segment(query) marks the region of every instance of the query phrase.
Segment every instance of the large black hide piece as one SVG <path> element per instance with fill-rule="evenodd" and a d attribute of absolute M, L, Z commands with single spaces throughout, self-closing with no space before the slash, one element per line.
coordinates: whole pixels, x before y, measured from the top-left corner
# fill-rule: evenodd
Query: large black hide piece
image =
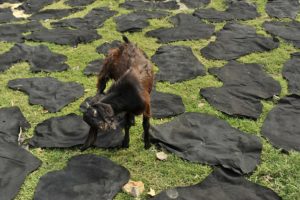
<path fill-rule="evenodd" d="M 0 186 L 1 184 L 0 191 L 0 196 L 1 200 L 9 200 L 14 199 L 21 187 L 27 175 L 34 171 L 41 165 L 41 161 L 32 155 L 31 153 L 20 147 L 14 142 L 8 142 L 0 136 Z"/>
<path fill-rule="evenodd" d="M 267 13 L 270 17 L 281 18 L 290 18 L 295 19 L 297 15 L 300 10 L 300 4 L 298 0 L 268 0 L 267 4 L 265 9 Z"/>
<path fill-rule="evenodd" d="M 117 26 L 117 31 L 122 32 L 136 32 L 141 31 L 141 30 L 149 25 L 148 19 L 158 18 L 162 18 L 167 16 L 170 13 L 163 11 L 152 11 L 140 10 L 127 14 L 121 15 L 115 18 L 115 19 Z"/>
<path fill-rule="evenodd" d="M 41 164 L 41 161 L 33 156 L 31 153 L 18 146 L 18 140 L 20 131 L 25 130 L 31 126 L 23 115 L 18 107 L 5 107 L 0 109 L 0 187 L 0 200 L 9 200 L 14 199 L 22 185 L 27 175 L 38 168 Z"/>
<path fill-rule="evenodd" d="M 287 61 L 284 65 L 282 73 L 284 78 L 287 79 L 288 83 L 288 89 L 290 93 L 299 94 L 300 94 L 300 52 L 296 52 L 298 53 L 294 53 L 291 55 L 291 59 Z"/>
<path fill-rule="evenodd" d="M 158 41 L 164 43 L 177 41 L 182 40 L 191 40 L 204 39 L 208 39 L 211 37 L 214 32 L 214 25 L 205 23 L 200 21 L 198 18 L 191 15 L 187 14 L 180 13 L 170 18 L 170 22 L 175 26 L 171 28 L 161 28 L 154 30 L 152 30 L 146 33 L 146 36 L 154 37 L 158 38 Z"/>
<path fill-rule="evenodd" d="M 275 95 L 279 95 L 281 90 L 280 84 L 276 81 L 270 76 L 264 72 L 261 66 L 257 64 L 245 64 L 239 63 L 235 61 L 231 61 L 222 68 L 210 68 L 209 72 L 214 75 L 220 80 L 224 83 L 222 87 L 218 88 L 212 88 L 214 87 L 200 89 L 200 93 L 208 102 L 219 110 L 229 115 L 234 116 L 245 117 L 255 119 L 259 117 L 262 111 L 262 105 L 260 101 L 263 99 L 270 99 Z"/>
<path fill-rule="evenodd" d="M 117 48 L 118 47 L 121 45 L 121 41 L 117 40 L 115 40 L 111 42 L 109 43 L 110 42 L 106 42 L 97 47 L 96 50 L 97 53 L 107 55 L 109 50 L 113 48 Z"/>
<path fill-rule="evenodd" d="M 102 27 L 105 21 L 117 13 L 118 12 L 110 10 L 108 7 L 98 7 L 100 8 L 95 8 L 93 9 L 86 15 L 82 18 L 74 18 L 64 19 L 57 22 L 53 22 L 50 24 L 54 27 L 69 27 L 77 29 L 97 29 Z"/>
<path fill-rule="evenodd" d="M 181 0 L 180 2 L 185 4 L 188 8 L 196 8 L 205 6 L 209 4 L 211 0 Z"/>
<path fill-rule="evenodd" d="M 114 197 L 128 181 L 130 177 L 129 171 L 122 166 L 118 165 L 106 158 L 89 154 L 87 155 L 81 155 L 73 157 L 70 159 L 66 167 L 62 170 L 47 173 L 47 174 L 41 177 L 34 195 L 34 200 L 50 200 L 54 199 L 61 200 L 80 200 L 84 199 L 93 200 L 112 200 Z"/>
<path fill-rule="evenodd" d="M 0 23 L 5 23 L 13 21 L 18 21 L 19 19 L 14 16 L 10 8 L 0 8 Z"/>
<path fill-rule="evenodd" d="M 273 50 L 279 46 L 279 42 L 275 39 L 262 36 L 257 34 L 255 29 L 253 27 L 236 23 L 230 22 L 224 26 L 222 30 L 215 35 L 217 36 L 216 41 L 209 43 L 209 45 L 200 50 L 202 54 L 205 58 L 211 59 L 228 60 L 232 60 L 251 53 L 257 52 L 261 52 Z"/>
<path fill-rule="evenodd" d="M 88 43 L 101 38 L 101 37 L 97 32 L 96 30 L 85 30 L 87 29 L 74 30 L 66 28 L 59 28 L 55 29 L 46 29 L 38 30 L 33 32 L 29 35 L 25 36 L 25 39 L 28 40 L 38 42 L 48 42 L 57 44 L 61 45 L 65 45 L 76 46 L 80 43 Z"/>
<path fill-rule="evenodd" d="M 276 147 L 281 148 L 286 151 L 293 150 L 300 151 L 300 96 L 295 94 L 284 97 L 284 98 L 279 101 L 277 105 L 269 112 L 262 127 L 262 134 Z"/>
<path fill-rule="evenodd" d="M 206 73 L 204 67 L 195 56 L 192 51 L 190 47 L 182 46 L 175 46 L 168 45 L 159 47 L 155 54 L 153 55 L 151 59 L 158 67 L 160 71 L 156 75 L 156 80 L 161 81 L 168 81 L 172 83 L 184 81 L 196 78 L 198 76 L 204 76 Z"/>
<path fill-rule="evenodd" d="M 98 60 L 91 61 L 84 70 L 84 74 L 88 76 L 94 75 L 98 75 L 102 67 L 103 61 L 102 59 L 96 59 Z"/>
<path fill-rule="evenodd" d="M 23 35 L 24 33 L 36 30 L 39 30 L 44 28 L 39 22 L 35 21 L 34 21 L 32 22 L 31 22 L 23 24 L 6 24 L 0 25 L 0 41 L 13 42 L 22 42 L 24 41 L 24 37 Z"/>
<path fill-rule="evenodd" d="M 184 105 L 181 97 L 177 95 L 173 94 L 160 92 L 155 90 L 152 90 L 151 95 L 151 111 L 152 115 L 150 115 L 154 118 L 161 118 L 172 117 L 181 114 L 185 112 L 185 107 Z"/>
<path fill-rule="evenodd" d="M 173 199 L 188 200 L 198 200 L 202 199 L 209 200 L 281 200 L 281 198 L 272 190 L 263 186 L 253 183 L 249 181 L 243 177 L 232 172 L 228 170 L 222 169 L 215 169 L 210 175 L 201 182 L 195 185 L 184 187 L 178 187 L 169 189 L 160 193 L 150 200 L 169 200 Z"/>
<path fill-rule="evenodd" d="M 151 10 L 160 9 L 165 9 L 172 10 L 179 9 L 180 7 L 175 0 L 165 1 L 152 1 L 134 0 L 126 0 L 125 2 L 120 4 L 120 7 L 127 8 L 125 9 L 143 10 L 147 9 Z"/>
<path fill-rule="evenodd" d="M 29 140 L 29 144 L 34 147 L 51 148 L 67 148 L 76 146 L 84 144 L 89 132 L 90 126 L 83 121 L 82 117 L 75 114 L 69 114 L 65 116 L 57 117 L 50 118 L 42 122 L 36 126 L 34 136 Z M 121 146 L 123 139 L 122 127 L 123 125 L 123 118 L 119 117 L 120 118 L 115 119 L 119 121 L 117 129 L 105 132 L 99 130 L 98 133 L 97 138 L 94 144 L 95 147 L 104 148 L 112 148 Z"/>
<path fill-rule="evenodd" d="M 84 95 L 84 89 L 82 85 L 78 83 L 72 82 L 62 82 L 54 78 L 50 77 L 46 77 L 42 78 L 25 78 L 10 80 L 8 83 L 8 87 L 15 90 L 19 90 L 29 95 L 29 104 L 41 105 L 50 112 L 57 112 L 70 103 L 74 101 L 80 97 Z"/>
<path fill-rule="evenodd" d="M 256 167 L 260 160 L 262 145 L 258 137 L 253 135 L 244 133 L 230 126 L 227 122 L 206 114 L 196 113 L 184 113 L 170 122 L 152 127 L 150 134 L 153 139 L 153 141 L 158 143 L 158 145 L 174 153 L 180 157 L 190 161 L 212 165 L 218 165 L 232 170 L 240 174 L 247 174 L 253 171 Z"/>
<path fill-rule="evenodd" d="M 0 140 L 2 140 L 16 144 L 18 144 L 18 140 L 20 132 L 30 128 L 30 124 L 29 123 L 23 115 L 19 108 L 17 107 L 3 107 L 5 108 L 0 108 Z"/>
<path fill-rule="evenodd" d="M 54 72 L 67 70 L 69 67 L 65 62 L 67 59 L 67 57 L 63 55 L 51 52 L 49 48 L 44 45 L 34 46 L 30 46 L 23 44 L 15 44 L 10 50 L 0 55 L 0 72 L 4 71 L 10 68 L 14 64 L 21 62 L 28 62 L 30 66 L 30 70 L 33 72 L 39 72 L 43 71 L 48 72 Z"/>
<path fill-rule="evenodd" d="M 293 44 L 296 48 L 300 48 L 300 22 L 295 21 L 287 22 L 271 21 L 269 22 L 265 22 L 263 25 L 263 26 L 268 33 L 275 36 L 278 36 Z"/>
<path fill-rule="evenodd" d="M 224 11 L 219 11 L 212 8 L 206 9 L 200 9 L 195 11 L 193 14 L 201 19 L 204 19 L 213 22 L 218 22 L 236 20 L 247 20 L 254 19 L 257 17 L 259 17 L 259 13 L 257 11 L 255 6 L 242 1 L 237 1 L 239 2 L 230 2 L 228 8 Z"/>
<path fill-rule="evenodd" d="M 28 18 L 31 20 L 39 20 L 56 19 L 60 19 L 67 16 L 72 14 L 74 13 L 83 10 L 80 8 L 72 8 L 70 9 L 48 9 L 35 13 Z"/>

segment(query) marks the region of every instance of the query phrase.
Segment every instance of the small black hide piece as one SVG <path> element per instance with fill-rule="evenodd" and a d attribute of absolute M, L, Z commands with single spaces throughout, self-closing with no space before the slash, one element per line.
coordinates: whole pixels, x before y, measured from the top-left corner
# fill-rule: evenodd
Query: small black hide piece
<path fill-rule="evenodd" d="M 234 116 L 246 117 L 254 119 L 257 119 L 260 115 L 262 111 L 262 105 L 260 101 L 263 99 L 269 99 L 276 95 L 280 94 L 281 88 L 279 83 L 266 73 L 265 73 L 260 65 L 254 63 L 252 64 L 245 64 L 239 63 L 235 61 L 231 61 L 223 67 L 219 68 L 213 68 L 209 69 L 209 72 L 214 75 L 220 80 L 224 83 L 222 87 L 218 88 L 204 88 L 200 90 L 200 93 L 208 102 L 219 110 L 229 115 Z"/>
<path fill-rule="evenodd" d="M 183 3 L 189 8 L 196 8 L 208 5 L 210 2 L 210 0 L 181 0 L 181 3 Z"/>
<path fill-rule="evenodd" d="M 25 130 L 31 127 L 29 123 L 23 115 L 20 109 L 19 108 L 14 106 L 15 107 L 6 107 L 0 108 L 0 137 L 2 140 L 16 144 L 18 144 L 18 139 L 20 131 L 21 130 Z"/>
<path fill-rule="evenodd" d="M 65 62 L 67 59 L 67 57 L 63 55 L 51 52 L 47 46 L 43 45 L 35 46 L 31 46 L 24 44 L 15 44 L 10 50 L 0 55 L 0 73 L 8 69 L 14 64 L 22 61 L 24 62 L 28 62 L 31 66 L 30 70 L 33 72 L 42 72 L 40 71 L 50 72 L 63 71 L 68 69 L 69 67 Z"/>
<path fill-rule="evenodd" d="M 49 9 L 45 10 L 35 13 L 28 18 L 31 20 L 38 20 L 55 19 L 60 19 L 69 15 L 70 15 L 74 13 L 82 10 L 82 8 L 73 8 L 69 9 Z"/>
<path fill-rule="evenodd" d="M 36 147 L 44 147 L 48 148 L 52 147 L 57 148 L 66 148 L 78 145 L 83 144 L 87 135 L 89 131 L 89 126 L 83 121 L 82 117 L 75 114 L 69 114 L 69 115 L 58 117 L 53 117 L 46 120 L 38 124 L 35 128 L 35 133 L 33 137 L 29 141 L 29 145 Z"/>
<path fill-rule="evenodd" d="M 47 72 L 53 72 L 64 71 L 68 69 L 70 67 L 65 63 L 67 59 L 68 58 L 64 55 L 52 52 L 50 50 L 47 46 L 43 45 L 39 45 L 31 48 L 31 54 L 28 58 L 27 60 L 31 66 L 30 69 L 33 72 L 38 72 L 42 71 Z"/>
<path fill-rule="evenodd" d="M 214 32 L 214 25 L 205 23 L 200 21 L 198 18 L 191 15 L 187 14 L 180 13 L 170 18 L 170 20 L 174 25 L 174 27 L 170 28 L 161 28 L 154 30 L 148 31 L 145 36 L 156 37 L 157 37 L 159 42 L 164 43 L 172 42 L 182 40 L 190 40 L 205 39 L 209 39 L 212 35 Z"/>
<path fill-rule="evenodd" d="M 282 73 L 284 78 L 287 79 L 288 83 L 288 89 L 290 93 L 299 94 L 300 94 L 300 52 L 296 53 L 294 53 L 291 55 L 291 59 L 287 61 L 284 65 Z"/>
<path fill-rule="evenodd" d="M 97 53 L 107 55 L 109 50 L 113 48 L 115 48 L 119 47 L 122 43 L 122 42 L 118 40 L 113 40 L 115 41 L 110 42 L 112 43 L 106 42 L 97 47 L 96 50 Z"/>
<path fill-rule="evenodd" d="M 215 169 L 212 173 L 201 182 L 195 185 L 184 187 L 178 187 L 169 189 L 160 193 L 150 200 L 169 200 L 173 199 L 188 200 L 198 200 L 202 199 L 209 200 L 281 200 L 281 198 L 272 190 L 268 188 L 251 182 L 246 179 L 242 176 L 236 174 L 228 170 L 224 169 Z"/>
<path fill-rule="evenodd" d="M 224 26 L 222 30 L 215 35 L 217 36 L 216 41 L 209 43 L 209 45 L 205 47 L 200 50 L 202 54 L 205 58 L 211 59 L 230 60 L 236 59 L 242 56 L 252 53 L 257 52 L 261 52 L 273 50 L 279 46 L 279 41 L 272 38 L 265 37 L 257 34 L 255 29 L 253 27 L 236 23 L 230 22 Z"/>
<path fill-rule="evenodd" d="M 45 28 L 39 22 L 35 21 L 24 24 L 8 24 L 0 25 L 0 41 L 13 42 L 23 42 L 24 40 L 24 38 L 23 33 L 30 32 L 30 31 L 39 30 Z"/>
<path fill-rule="evenodd" d="M 74 82 L 62 82 L 54 78 L 50 77 L 45 77 L 41 78 L 27 78 L 10 80 L 8 83 L 8 86 L 10 89 L 19 90 L 29 95 L 29 103 L 32 104 L 42 105 L 44 108 L 50 112 L 57 112 L 70 103 L 81 97 L 84 93 L 84 89 L 82 85 L 78 83 Z"/>
<path fill-rule="evenodd" d="M 284 97 L 283 99 L 279 100 L 278 105 L 273 108 L 268 114 L 262 127 L 261 133 L 276 147 L 281 148 L 287 151 L 292 150 L 300 151 L 300 96 L 295 94 Z"/>
<path fill-rule="evenodd" d="M 133 9 L 137 10 L 142 9 L 140 10 L 150 9 L 148 10 L 162 9 L 175 10 L 180 8 L 180 7 L 175 0 L 165 1 L 151 1 L 133 0 L 127 0 L 119 6 L 128 9 Z"/>
<path fill-rule="evenodd" d="M 110 10 L 108 7 L 98 7 L 100 8 L 95 8 L 93 9 L 86 15 L 82 18 L 74 18 L 64 19 L 57 22 L 53 22 L 50 24 L 54 27 L 69 27 L 77 29 L 97 29 L 102 27 L 105 21 L 117 13 L 118 12 Z"/>
<path fill-rule="evenodd" d="M 144 11 L 139 10 L 128 14 L 121 15 L 115 18 L 115 19 L 117 26 L 117 31 L 122 32 L 136 32 L 141 31 L 141 30 L 149 25 L 148 19 L 158 18 L 162 18 L 167 16 L 170 13 L 163 11 L 150 11 L 142 10 Z"/>
<path fill-rule="evenodd" d="M 194 162 L 202 163 L 212 165 L 218 165 L 232 170 L 240 174 L 247 174 L 253 171 L 256 167 L 260 160 L 262 145 L 258 137 L 253 135 L 244 133 L 232 127 L 225 121 L 206 114 L 196 113 L 184 113 L 170 122 L 152 127 L 150 134 L 154 142 L 156 142 L 162 147 L 184 159 Z"/>
<path fill-rule="evenodd" d="M 29 140 L 29 144 L 34 147 L 51 148 L 67 148 L 76 146 L 84 144 L 87 137 L 90 129 L 89 125 L 85 123 L 81 116 L 72 113 L 64 116 L 58 117 L 53 117 L 46 120 L 36 126 L 35 131 L 35 135 Z M 117 129 L 105 132 L 99 131 L 94 146 L 101 148 L 113 148 L 121 146 L 123 139 L 122 127 L 123 125 L 123 117 L 119 117 L 115 119 L 118 120 L 118 125 Z"/>
<path fill-rule="evenodd" d="M 122 186 L 128 182 L 130 177 L 130 174 L 128 170 L 122 166 L 118 165 L 110 160 L 106 158 L 94 155 L 89 154 L 85 155 L 73 156 L 69 161 L 66 167 L 62 170 L 50 172 L 41 177 L 34 195 L 34 200 L 50 200 L 54 199 L 61 200 L 59 199 L 68 200 L 80 200 L 84 199 L 91 200 L 112 200 L 117 193 L 121 191 Z"/>
<path fill-rule="evenodd" d="M 0 136 L 0 178 L 0 183 L 1 187 L 0 188 L 1 200 L 10 200 L 14 199 L 21 187 L 27 175 L 34 171 L 41 165 L 41 161 L 35 157 L 29 152 L 18 146 L 19 145 L 3 140 Z"/>
<path fill-rule="evenodd" d="M 64 3 L 66 4 L 73 7 L 78 6 L 87 6 L 95 2 L 95 0 L 68 0 Z"/>
<path fill-rule="evenodd" d="M 271 22 L 264 22 L 263 26 L 264 28 L 269 34 L 281 37 L 282 38 L 289 42 L 291 42 L 296 48 L 300 48 L 300 22 L 295 21 L 289 22 L 269 21 Z"/>
<path fill-rule="evenodd" d="M 15 17 L 12 12 L 10 8 L 0 8 L 0 23 L 5 23 L 13 21 L 17 21 L 21 19 Z"/>
<path fill-rule="evenodd" d="M 45 29 L 37 31 L 32 32 L 30 35 L 25 36 L 25 39 L 28 40 L 38 42 L 48 42 L 57 44 L 61 45 L 65 45 L 76 46 L 80 43 L 84 43 L 85 44 L 96 40 L 101 38 L 101 37 L 97 32 L 96 30 L 87 30 L 85 29 L 73 30 L 65 28 L 59 28 L 55 29 Z"/>
<path fill-rule="evenodd" d="M 268 0 L 265 9 L 267 13 L 270 17 L 281 18 L 290 18 L 295 19 L 300 10 L 300 4 L 298 0 Z"/>
<path fill-rule="evenodd" d="M 255 6 L 242 1 L 237 2 L 229 3 L 229 7 L 224 11 L 219 11 L 212 8 L 206 9 L 201 9 L 194 11 L 194 15 L 201 19 L 204 19 L 213 22 L 218 22 L 236 20 L 247 20 L 254 19 L 257 17 L 259 17 L 259 13 L 257 11 Z"/>
<path fill-rule="evenodd" d="M 163 118 L 176 116 L 181 114 L 185 112 L 185 107 L 180 96 L 174 94 L 159 92 L 155 90 L 152 90 L 151 95 L 151 107 L 152 117 L 155 118 Z"/>
<path fill-rule="evenodd" d="M 99 59 L 97 60 L 91 61 L 84 70 L 84 74 L 88 76 L 93 75 L 98 75 L 102 67 L 103 61 L 103 59 Z"/>
<path fill-rule="evenodd" d="M 58 0 L 25 0 L 23 4 L 18 7 L 18 9 L 24 10 L 24 12 L 28 14 L 32 14 L 37 12 L 46 6 L 51 4 L 55 2 L 56 1 Z"/>
<path fill-rule="evenodd" d="M 159 67 L 159 71 L 156 75 L 156 80 L 161 81 L 168 81 L 172 83 L 190 80 L 199 76 L 204 76 L 206 73 L 204 67 L 194 55 L 190 47 L 182 46 L 175 46 L 168 45 L 159 47 L 155 54 L 152 56 L 151 60 Z"/>

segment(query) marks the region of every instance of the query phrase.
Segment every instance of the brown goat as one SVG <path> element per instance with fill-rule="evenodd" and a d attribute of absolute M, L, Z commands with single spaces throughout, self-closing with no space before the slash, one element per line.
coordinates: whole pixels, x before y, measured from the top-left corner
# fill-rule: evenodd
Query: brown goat
<path fill-rule="evenodd" d="M 98 76 L 98 81 L 97 86 L 99 94 L 103 94 L 106 87 L 106 83 L 111 79 L 117 81 L 126 71 L 132 67 L 137 68 L 142 73 L 148 73 L 146 74 L 141 74 L 141 77 L 147 78 L 146 82 L 150 84 L 149 94 L 151 92 L 153 81 L 153 69 L 151 64 L 143 50 L 142 50 L 128 40 L 127 36 L 122 36 L 125 43 L 121 44 L 118 48 L 114 48 L 110 49 L 104 61 L 100 72 Z M 152 81 L 148 80 L 152 78 Z"/>
<path fill-rule="evenodd" d="M 123 37 L 125 42 L 120 47 L 110 50 L 105 60 L 98 78 L 98 96 L 84 114 L 84 119 L 91 127 L 89 135 L 84 145 L 81 149 L 84 150 L 93 144 L 96 138 L 98 128 L 103 130 L 115 127 L 114 122 L 114 116 L 125 111 L 125 135 L 122 147 L 129 148 L 129 130 L 135 115 L 143 114 L 144 143 L 146 149 L 150 147 L 149 132 L 151 111 L 150 104 L 150 95 L 153 83 L 153 69 L 152 65 L 145 55 L 145 53 L 125 37 Z M 109 79 L 117 80 L 104 95 L 100 96 L 104 91 L 106 84 Z"/>

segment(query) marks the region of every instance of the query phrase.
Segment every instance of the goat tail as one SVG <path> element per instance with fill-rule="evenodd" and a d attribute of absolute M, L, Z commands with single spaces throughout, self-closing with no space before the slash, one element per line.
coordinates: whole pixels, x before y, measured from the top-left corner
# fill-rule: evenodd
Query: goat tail
<path fill-rule="evenodd" d="M 130 43 L 129 39 L 124 35 L 122 35 L 122 37 L 125 43 Z"/>

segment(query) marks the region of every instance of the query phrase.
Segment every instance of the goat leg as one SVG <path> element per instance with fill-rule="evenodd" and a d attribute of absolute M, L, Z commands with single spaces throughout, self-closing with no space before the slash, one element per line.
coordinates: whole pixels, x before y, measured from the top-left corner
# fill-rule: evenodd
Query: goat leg
<path fill-rule="evenodd" d="M 87 149 L 92 145 L 93 145 L 96 139 L 97 134 L 97 130 L 98 129 L 94 128 L 91 127 L 89 131 L 88 137 L 87 138 L 84 144 L 80 149 L 81 151 L 85 151 Z"/>
<path fill-rule="evenodd" d="M 135 124 L 135 115 L 134 114 L 130 114 L 129 116 L 130 120 L 129 118 L 131 126 L 134 126 Z"/>
<path fill-rule="evenodd" d="M 97 87 L 98 89 L 97 93 L 100 94 L 104 94 L 104 91 L 106 87 L 106 85 L 108 81 L 108 77 L 106 76 L 101 76 L 100 74 L 98 81 Z"/>
<path fill-rule="evenodd" d="M 150 122 L 150 118 L 147 116 L 143 115 L 143 122 L 144 138 L 144 147 L 145 149 L 149 149 L 151 147 L 149 135 Z"/>
<path fill-rule="evenodd" d="M 129 148 L 129 144 L 130 140 L 129 131 L 131 126 L 132 114 L 128 113 L 126 113 L 125 118 L 125 128 L 124 126 L 125 131 L 125 135 L 122 143 L 122 147 L 125 148 Z"/>

